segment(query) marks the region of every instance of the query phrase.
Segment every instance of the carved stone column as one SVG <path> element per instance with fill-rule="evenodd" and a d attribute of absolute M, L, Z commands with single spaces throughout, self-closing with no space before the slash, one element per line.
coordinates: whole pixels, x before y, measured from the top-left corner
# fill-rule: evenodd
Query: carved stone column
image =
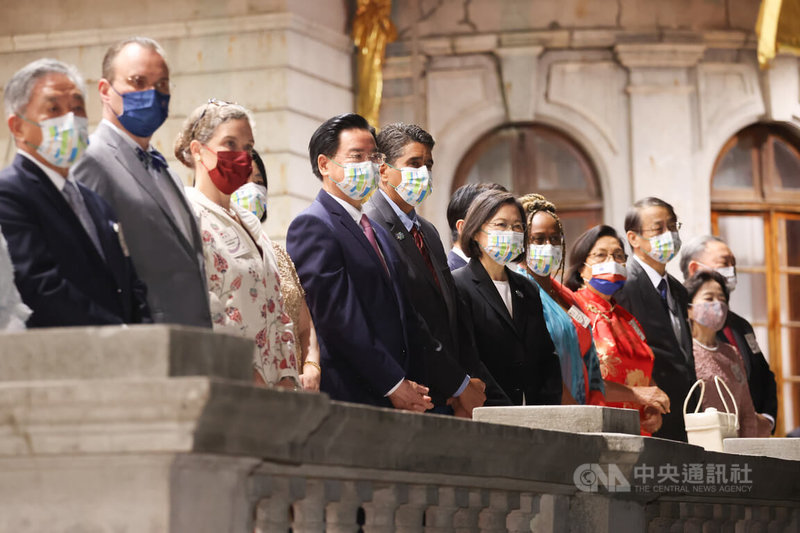
<path fill-rule="evenodd" d="M 292 503 L 303 494 L 305 481 L 298 478 L 293 478 L 265 476 L 254 483 L 253 490 L 258 494 L 267 495 L 257 501 L 255 508 L 254 533 L 271 533 L 275 532 L 285 533 L 289 528 L 291 524 L 290 516 Z"/>
<path fill-rule="evenodd" d="M 489 496 L 489 506 L 482 511 L 479 516 L 479 525 L 481 533 L 503 533 L 507 531 L 506 522 L 508 516 L 511 511 L 520 507 L 520 493 L 492 490 Z"/>
<path fill-rule="evenodd" d="M 424 518 L 426 511 L 430 505 L 435 504 L 438 500 L 437 490 L 434 486 L 420 485 L 402 487 L 406 492 L 406 503 L 398 507 L 395 516 L 396 533 L 420 533 L 423 529 Z"/>
<path fill-rule="evenodd" d="M 459 504 L 459 500 L 465 500 L 466 490 L 452 487 L 439 487 L 437 500 L 436 504 L 428 508 L 425 514 L 425 533 L 452 533 L 455 531 L 453 525 L 453 518 L 455 514 L 465 504 Z"/>
<path fill-rule="evenodd" d="M 512 511 L 508 516 L 506 521 L 507 529 L 510 533 L 531 533 L 532 529 L 532 521 L 539 511 L 539 496 L 531 493 L 522 493 L 519 498 L 520 500 L 520 505 L 519 509 Z"/>
<path fill-rule="evenodd" d="M 469 489 L 466 495 L 466 502 L 465 506 L 458 510 L 453 517 L 453 523 L 456 533 L 479 533 L 479 516 L 481 511 L 489 505 L 489 491 L 484 489 Z"/>
<path fill-rule="evenodd" d="M 326 506 L 325 519 L 325 532 L 330 533 L 352 533 L 358 530 L 357 520 L 358 510 L 362 504 L 372 498 L 372 484 L 368 482 L 355 482 L 351 481 L 339 482 L 328 482 L 328 497 L 330 501 Z"/>
<path fill-rule="evenodd" d="M 363 527 L 364 533 L 395 533 L 395 513 L 400 505 L 407 503 L 406 499 L 408 495 L 406 490 L 397 485 L 393 484 L 373 489 L 373 493 L 371 501 L 363 503 L 363 507 L 365 511 L 365 523 Z"/>

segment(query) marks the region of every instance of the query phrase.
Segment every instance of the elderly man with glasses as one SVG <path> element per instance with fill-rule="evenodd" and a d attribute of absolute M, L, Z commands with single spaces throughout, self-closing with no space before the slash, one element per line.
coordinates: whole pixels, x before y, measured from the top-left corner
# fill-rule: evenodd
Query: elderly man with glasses
<path fill-rule="evenodd" d="M 627 213 L 625 220 L 626 237 L 633 253 L 627 264 L 627 280 L 623 288 L 616 293 L 617 302 L 634 316 L 642 326 L 646 340 L 655 357 L 652 376 L 657 386 L 666 392 L 672 406 L 682 406 L 687 392 L 696 379 L 692 347 L 691 331 L 687 318 L 688 295 L 679 281 L 666 272 L 666 264 L 679 253 L 681 243 L 678 231 L 681 225 L 671 205 L 659 198 L 649 197 L 636 202 Z M 686 441 L 686 433 L 682 414 L 679 409 L 674 409 L 664 415 L 661 428 L 653 436 L 675 440 Z"/>
<path fill-rule="evenodd" d="M 109 48 L 103 60 L 99 91 L 103 109 L 103 119 L 93 134 L 86 155 L 72 171 L 76 178 L 106 199 L 118 213 L 125 230 L 125 242 L 138 272 L 149 288 L 148 298 L 154 321 L 211 328 L 211 323 L 204 270 L 201 238 L 195 219 L 183 193 L 183 185 L 178 176 L 169 169 L 164 158 L 150 143 L 151 137 L 167 118 L 170 95 L 169 71 L 162 48 L 157 42 L 145 37 L 135 37 L 118 42 Z"/>

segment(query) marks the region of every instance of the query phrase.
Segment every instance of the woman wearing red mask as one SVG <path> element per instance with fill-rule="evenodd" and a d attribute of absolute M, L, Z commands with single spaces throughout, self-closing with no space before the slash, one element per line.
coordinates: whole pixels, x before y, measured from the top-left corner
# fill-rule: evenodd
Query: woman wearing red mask
<path fill-rule="evenodd" d="M 258 383 L 294 388 L 299 385 L 292 320 L 284 311 L 277 266 L 270 240 L 262 231 L 260 220 L 250 212 L 230 201 L 230 195 L 248 180 L 252 171 L 251 153 L 254 144 L 250 113 L 241 106 L 213 99 L 191 112 L 175 142 L 175 155 L 185 165 L 194 170 L 194 187 L 185 191 L 198 219 L 202 237 L 206 277 L 214 330 L 249 338 L 254 341 L 254 380 Z"/>

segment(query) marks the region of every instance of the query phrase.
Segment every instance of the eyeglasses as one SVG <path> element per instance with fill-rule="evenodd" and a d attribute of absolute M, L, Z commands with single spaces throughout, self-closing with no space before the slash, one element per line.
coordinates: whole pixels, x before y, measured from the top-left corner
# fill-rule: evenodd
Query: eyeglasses
<path fill-rule="evenodd" d="M 345 163 L 361 163 L 367 161 L 369 161 L 377 165 L 382 165 L 385 161 L 386 155 L 380 152 L 374 152 L 370 154 L 366 154 L 358 152 L 352 152 L 345 157 L 344 160 Z"/>
<path fill-rule="evenodd" d="M 649 228 L 643 228 L 641 231 L 642 234 L 646 232 L 653 232 L 657 234 L 665 233 L 665 231 L 676 232 L 680 230 L 683 224 L 680 222 L 675 221 L 671 221 L 664 225 L 663 223 Z"/>
<path fill-rule="evenodd" d="M 151 87 L 163 94 L 169 94 L 173 85 L 168 78 L 162 79 L 154 83 L 150 83 L 147 77 L 140 75 L 134 75 L 126 78 L 126 82 L 137 91 L 142 91 L 147 90 Z"/>
<path fill-rule="evenodd" d="M 625 263 L 627 260 L 627 254 L 621 251 L 616 251 L 612 253 L 604 251 L 599 251 L 591 253 L 587 256 L 587 259 L 591 259 L 593 263 L 599 263 L 606 262 L 610 256 L 616 263 Z"/>
<path fill-rule="evenodd" d="M 542 235 L 532 235 L 531 238 L 530 243 L 536 245 L 541 245 L 550 244 L 553 246 L 561 246 L 563 242 L 563 238 L 561 236 L 557 235 L 550 236 L 549 238 Z"/>
<path fill-rule="evenodd" d="M 521 233 L 524 232 L 524 226 L 520 223 L 509 224 L 497 221 L 499 222 L 488 222 L 486 226 L 490 229 L 498 231 L 508 231 L 510 230 Z"/>

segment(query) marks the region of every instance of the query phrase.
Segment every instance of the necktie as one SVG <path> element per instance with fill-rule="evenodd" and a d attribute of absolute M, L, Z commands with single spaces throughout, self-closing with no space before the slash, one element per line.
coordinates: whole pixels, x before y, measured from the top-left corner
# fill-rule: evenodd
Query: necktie
<path fill-rule="evenodd" d="M 662 278 L 658 285 L 658 290 L 663 302 L 666 308 L 668 306 L 667 285 L 666 279 Z"/>
<path fill-rule="evenodd" d="M 136 152 L 139 159 L 148 170 L 151 167 L 158 172 L 167 167 L 166 161 L 164 157 L 161 153 L 154 149 L 147 152 L 137 146 Z"/>
<path fill-rule="evenodd" d="M 437 286 L 440 288 L 439 282 L 430 255 L 423 238 L 422 234 L 415 223 L 413 224 L 410 231 L 415 243 L 421 254 L 427 266 L 430 271 Z"/>
<path fill-rule="evenodd" d="M 379 247 L 375 236 L 374 231 L 368 218 L 364 213 L 360 220 L 360 225 L 362 226 L 364 233 L 378 257 L 385 270 L 388 276 L 389 271 Z"/>
<path fill-rule="evenodd" d="M 90 238 L 99 254 L 104 257 L 96 227 L 85 205 L 84 200 L 76 184 L 67 180 L 63 188 L 63 192 L 68 203 L 78 218 L 86 232 Z"/>

